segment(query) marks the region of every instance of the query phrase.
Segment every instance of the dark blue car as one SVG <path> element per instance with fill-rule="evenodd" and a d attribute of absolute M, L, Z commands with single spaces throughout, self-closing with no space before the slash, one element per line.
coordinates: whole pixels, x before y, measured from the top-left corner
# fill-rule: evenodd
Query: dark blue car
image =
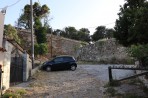
<path fill-rule="evenodd" d="M 59 57 L 55 57 L 53 60 L 44 62 L 41 67 L 42 69 L 47 71 L 56 70 L 60 70 L 71 69 L 72 71 L 76 70 L 77 66 L 76 62 L 74 57 L 70 56 L 57 56 Z"/>

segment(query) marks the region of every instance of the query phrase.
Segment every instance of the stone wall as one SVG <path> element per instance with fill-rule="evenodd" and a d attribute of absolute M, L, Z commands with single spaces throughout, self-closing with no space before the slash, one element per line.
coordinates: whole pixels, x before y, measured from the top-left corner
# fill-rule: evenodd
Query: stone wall
<path fill-rule="evenodd" d="M 18 35 L 21 39 L 21 44 L 22 48 L 28 50 L 26 51 L 31 51 L 31 31 L 29 30 L 23 29 L 19 29 L 18 31 Z M 36 39 L 34 39 L 34 40 L 36 44 Z"/>
<path fill-rule="evenodd" d="M 74 40 L 61 37 L 62 36 L 58 36 L 50 35 L 51 34 L 47 35 L 48 45 L 49 53 L 48 51 L 47 58 L 50 58 L 51 56 L 66 55 L 71 55 L 76 57 L 76 51 L 81 47 L 85 45 L 86 45 L 88 44 L 80 41 L 78 41 Z"/>
<path fill-rule="evenodd" d="M 70 55 L 74 56 L 77 54 L 75 54 L 77 50 L 78 49 L 84 45 L 87 45 L 87 43 L 83 42 L 70 39 L 59 36 L 51 35 L 52 34 L 47 34 L 47 40 L 48 48 L 48 52 L 46 56 L 45 57 L 49 59 L 54 56 L 61 55 Z M 21 39 L 22 41 L 22 45 L 21 45 L 25 50 L 30 51 L 31 47 L 31 34 L 29 30 L 20 29 L 19 31 L 18 29 L 18 35 Z M 36 44 L 36 39 L 34 39 L 35 41 Z"/>
<path fill-rule="evenodd" d="M 126 48 L 118 44 L 116 40 L 114 39 L 105 39 L 101 40 L 96 42 L 97 43 L 91 44 L 81 48 L 77 51 L 78 55 L 78 59 L 82 61 L 100 62 L 101 63 L 123 63 L 127 62 L 128 64 L 129 58 L 129 57 L 126 51 Z"/>

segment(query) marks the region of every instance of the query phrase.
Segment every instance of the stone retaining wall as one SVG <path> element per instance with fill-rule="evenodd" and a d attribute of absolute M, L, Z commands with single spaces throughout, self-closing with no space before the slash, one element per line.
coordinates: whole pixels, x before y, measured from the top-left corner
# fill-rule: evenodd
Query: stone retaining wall
<path fill-rule="evenodd" d="M 131 60 L 126 51 L 126 48 L 118 44 L 116 40 L 114 39 L 104 39 L 102 40 L 96 42 L 96 43 L 88 45 L 79 49 L 77 53 L 78 55 L 78 60 L 83 61 L 99 62 L 102 63 L 127 63 L 131 61 Z"/>

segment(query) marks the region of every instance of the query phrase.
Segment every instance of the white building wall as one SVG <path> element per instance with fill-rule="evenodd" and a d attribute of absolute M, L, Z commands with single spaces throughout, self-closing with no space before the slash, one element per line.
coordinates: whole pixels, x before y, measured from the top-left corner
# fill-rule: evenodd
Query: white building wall
<path fill-rule="evenodd" d="M 2 66 L 2 70 L 3 70 L 3 59 L 4 59 L 4 52 L 0 51 L 0 64 Z M 0 82 L 2 86 L 2 80 Z M 3 79 L 1 78 L 1 79 Z"/>
<path fill-rule="evenodd" d="M 10 70 L 11 56 L 11 52 L 13 47 L 11 43 L 10 45 L 10 43 L 6 41 L 5 47 L 6 51 L 5 53 L 4 51 L 4 57 L 3 66 L 4 64 L 3 68 L 2 81 L 2 86 L 4 86 L 7 90 L 9 88 L 10 84 Z"/>

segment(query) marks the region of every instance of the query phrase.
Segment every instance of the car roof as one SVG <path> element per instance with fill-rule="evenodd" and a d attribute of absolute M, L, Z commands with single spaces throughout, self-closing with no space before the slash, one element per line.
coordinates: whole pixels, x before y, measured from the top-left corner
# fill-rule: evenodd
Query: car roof
<path fill-rule="evenodd" d="M 59 55 L 61 56 L 57 56 L 54 58 L 61 57 L 72 57 L 74 56 L 66 55 Z"/>

